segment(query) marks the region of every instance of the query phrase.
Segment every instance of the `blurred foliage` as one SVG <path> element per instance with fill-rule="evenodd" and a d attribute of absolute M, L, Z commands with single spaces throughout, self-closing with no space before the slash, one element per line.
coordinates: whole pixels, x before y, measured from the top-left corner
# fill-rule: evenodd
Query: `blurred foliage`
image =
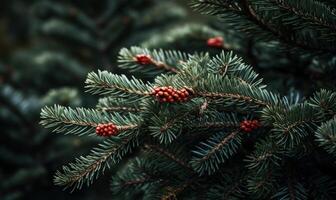
<path fill-rule="evenodd" d="M 115 57 L 121 47 L 139 43 L 143 40 L 151 37 L 163 29 L 167 28 L 185 18 L 186 13 L 183 8 L 172 1 L 148 0 L 112 0 L 93 1 L 89 0 L 5 0 L 1 2 L 0 15 L 0 125 L 2 134 L 0 136 L 0 200 L 35 199 L 102 199 L 109 193 L 108 185 L 85 192 L 65 193 L 53 186 L 52 175 L 59 166 L 76 156 L 87 152 L 88 147 L 96 143 L 98 139 L 86 138 L 65 137 L 48 134 L 47 130 L 41 129 L 38 123 L 40 110 L 43 105 L 61 104 L 74 107 L 79 106 L 93 106 L 94 99 L 84 94 L 81 88 L 86 75 L 91 70 L 104 68 L 114 71 Z"/>

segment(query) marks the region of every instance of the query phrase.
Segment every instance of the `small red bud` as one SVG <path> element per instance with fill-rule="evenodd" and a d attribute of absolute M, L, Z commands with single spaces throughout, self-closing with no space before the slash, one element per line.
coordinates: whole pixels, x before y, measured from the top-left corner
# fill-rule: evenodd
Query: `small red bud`
<path fill-rule="evenodd" d="M 118 129 L 117 129 L 116 125 L 115 125 L 112 123 L 108 123 L 106 124 L 98 124 L 98 126 L 96 128 L 96 134 L 100 136 L 104 136 L 105 137 L 115 135 L 118 133 Z"/>
<path fill-rule="evenodd" d="M 240 129 L 244 131 L 245 132 L 251 132 L 256 129 L 260 127 L 260 122 L 257 120 L 245 120 L 241 122 L 240 125 Z"/>
<path fill-rule="evenodd" d="M 164 86 L 162 87 L 158 87 L 154 88 L 151 94 L 156 97 L 156 99 L 160 102 L 167 102 L 171 103 L 178 102 L 184 102 L 188 100 L 190 95 L 190 94 L 186 88 L 183 88 L 179 90 L 174 88 L 171 86 Z"/>
<path fill-rule="evenodd" d="M 221 48 L 223 47 L 223 43 L 224 41 L 222 37 L 220 36 L 216 36 L 218 37 L 209 38 L 207 41 L 207 45 L 210 47 Z"/>
<path fill-rule="evenodd" d="M 152 62 L 153 62 L 151 57 L 149 56 L 151 55 L 142 54 L 138 54 L 140 55 L 136 55 L 135 58 L 136 62 L 140 64 L 145 65 L 152 64 Z"/>

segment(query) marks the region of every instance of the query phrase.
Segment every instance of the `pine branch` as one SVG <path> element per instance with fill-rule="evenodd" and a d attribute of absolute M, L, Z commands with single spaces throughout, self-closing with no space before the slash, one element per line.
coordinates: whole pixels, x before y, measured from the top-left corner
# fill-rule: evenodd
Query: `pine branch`
<path fill-rule="evenodd" d="M 336 93 L 331 91 L 325 90 L 324 91 L 323 89 L 318 92 L 315 93 L 313 97 L 309 100 L 309 104 L 317 110 L 321 116 L 321 118 L 330 119 L 336 115 Z"/>
<path fill-rule="evenodd" d="M 157 115 L 151 117 L 151 124 L 148 128 L 152 136 L 159 139 L 160 143 L 168 144 L 174 141 L 182 131 L 182 129 L 183 123 L 179 120 L 183 117 L 182 116 L 176 117 L 178 118 L 171 116 L 161 117 Z"/>
<path fill-rule="evenodd" d="M 206 142 L 202 142 L 198 145 L 196 150 L 192 151 L 194 155 L 190 162 L 191 166 L 201 175 L 208 174 L 212 174 L 219 169 L 219 164 L 224 163 L 228 159 L 234 154 L 236 153 L 240 145 L 241 141 L 241 137 L 238 130 L 235 130 L 228 134 L 223 133 L 219 133 L 209 138 Z"/>
<path fill-rule="evenodd" d="M 246 175 L 242 170 L 242 169 L 237 168 L 239 169 L 229 169 L 227 173 L 226 170 L 211 187 L 208 192 L 206 197 L 209 199 L 216 199 L 220 200 L 233 199 L 242 199 L 247 198 L 246 193 L 245 179 Z"/>
<path fill-rule="evenodd" d="M 66 188 L 72 187 L 73 189 L 80 188 L 85 184 L 90 185 L 98 176 L 104 172 L 106 168 L 110 168 L 110 165 L 114 165 L 120 162 L 124 156 L 132 151 L 138 144 L 137 138 L 137 134 L 132 133 L 124 137 L 118 138 L 112 138 L 108 139 L 102 144 L 98 147 L 92 150 L 88 156 L 78 158 L 75 162 L 63 167 L 63 172 L 59 171 L 56 173 L 54 181 L 56 185 L 66 186 Z"/>
<path fill-rule="evenodd" d="M 268 139 L 262 140 L 255 145 L 255 149 L 253 153 L 246 158 L 245 160 L 247 163 L 247 167 L 251 170 L 252 170 L 257 174 L 264 174 L 271 168 L 280 166 L 281 157 L 282 153 L 282 149 L 281 149 L 275 144 L 273 142 L 270 138 L 266 138 Z"/>
<path fill-rule="evenodd" d="M 166 191 L 162 196 L 160 199 L 162 200 L 166 200 L 177 199 L 178 195 L 193 185 L 195 185 L 195 181 L 196 181 L 198 177 L 194 178 L 188 178 L 187 181 L 183 182 L 182 184 L 178 185 L 175 187 L 166 187 Z"/>
<path fill-rule="evenodd" d="M 113 183 L 112 181 L 111 188 L 114 194 L 121 193 L 125 193 L 125 191 L 129 191 L 129 193 L 133 193 L 140 190 L 140 191 L 145 188 L 148 189 L 154 189 L 150 187 L 156 185 L 162 184 L 165 180 L 158 176 L 156 168 L 152 168 L 151 162 L 149 162 L 145 159 L 136 158 L 130 161 L 123 170 L 112 177 Z"/>
<path fill-rule="evenodd" d="M 209 130 L 214 131 L 219 130 L 230 129 L 234 129 L 239 128 L 240 124 L 240 122 L 238 118 L 235 114 L 231 113 L 232 114 L 224 114 L 219 112 L 213 111 L 203 111 L 199 117 L 198 117 L 194 120 L 192 120 L 190 124 L 186 124 L 186 125 L 191 132 L 200 132 L 204 130 Z"/>
<path fill-rule="evenodd" d="M 304 137 L 308 136 L 313 129 L 319 121 L 319 117 L 316 115 L 316 111 L 305 103 L 299 104 L 289 109 L 285 114 L 281 116 L 275 121 L 272 136 L 275 140 L 277 144 L 283 147 L 292 148 L 296 146 L 301 142 Z"/>
<path fill-rule="evenodd" d="M 209 15 L 219 15 L 226 11 L 226 10 L 235 11 L 240 11 L 241 9 L 237 2 L 228 0 L 195 0 L 191 1 L 191 7 L 196 10 L 204 14 Z"/>
<path fill-rule="evenodd" d="M 138 99 L 121 98 L 105 97 L 107 98 L 103 98 L 99 99 L 99 101 L 97 105 L 97 110 L 104 112 L 114 113 L 115 112 L 128 113 L 126 112 L 136 113 L 142 111 L 142 110 L 139 104 Z"/>
<path fill-rule="evenodd" d="M 146 41 L 142 42 L 141 46 L 147 48 L 159 48 L 168 49 L 172 48 L 185 50 L 188 52 L 190 52 L 191 45 L 196 47 L 201 46 L 203 51 L 205 47 L 208 48 L 207 43 L 207 39 L 217 37 L 223 37 L 225 41 L 225 35 L 221 32 L 211 27 L 205 25 L 197 24 L 188 24 L 171 28 L 167 31 L 161 34 L 156 35 Z M 232 49 L 232 46 L 224 41 L 222 49 Z"/>
<path fill-rule="evenodd" d="M 289 45 L 295 44 L 296 46 L 301 48 L 305 50 L 319 50 L 324 49 L 323 47 L 319 48 L 312 47 L 298 40 L 293 40 L 292 38 L 294 37 L 287 37 L 289 36 L 283 34 L 281 31 L 274 28 L 258 15 L 256 11 L 252 5 L 250 5 L 249 0 L 242 0 L 243 2 L 244 9 L 247 15 L 250 20 L 261 28 L 265 31 L 270 33 L 276 38 L 277 38 L 285 43 Z"/>
<path fill-rule="evenodd" d="M 99 124 L 112 122 L 117 125 L 118 130 L 122 131 L 132 129 L 136 129 L 141 122 L 140 118 L 134 115 L 122 116 L 116 113 L 113 115 L 106 115 L 100 112 L 93 109 L 87 109 L 81 108 L 73 109 L 55 105 L 54 107 L 46 107 L 42 109 L 41 114 L 41 124 L 47 128 L 52 128 L 53 132 L 60 133 L 71 134 L 75 134 L 80 136 L 85 135 L 95 135 L 95 129 Z"/>
<path fill-rule="evenodd" d="M 227 76 L 231 78 L 235 78 L 237 79 L 242 83 L 253 86 L 254 87 L 264 88 L 266 86 L 264 85 L 259 85 L 262 83 L 262 79 L 258 79 L 258 75 L 252 68 L 252 67 L 244 63 L 241 58 L 233 54 L 232 50 L 228 53 L 227 53 L 223 51 L 221 53 L 210 60 L 209 65 L 208 67 L 210 72 L 224 76 Z"/>
<path fill-rule="evenodd" d="M 95 127 L 100 123 L 104 121 L 108 121 L 108 118 L 104 117 L 101 113 L 91 109 L 92 110 L 81 108 L 73 109 L 55 105 L 54 107 L 46 107 L 42 109 L 41 114 L 41 119 L 42 119 L 40 123 L 47 128 L 53 128 L 53 131 L 59 133 L 71 134 L 84 135 L 93 135 Z"/>
<path fill-rule="evenodd" d="M 275 191 L 274 190 L 276 187 L 276 180 L 275 173 L 273 169 L 269 169 L 271 170 L 263 174 L 257 176 L 252 172 L 253 173 L 249 175 L 247 182 L 247 187 L 250 194 L 251 195 L 252 195 L 256 198 L 262 199 L 269 196 L 273 195 Z"/>
<path fill-rule="evenodd" d="M 227 54 L 223 53 L 212 60 L 208 54 L 202 55 L 197 55 L 190 58 L 187 62 L 183 64 L 183 70 L 172 79 L 172 83 L 178 82 L 191 90 L 194 96 L 222 99 L 232 102 L 240 102 L 248 106 L 258 106 L 260 107 L 276 105 L 280 102 L 278 95 L 272 93 L 265 89 L 263 85 L 260 85 L 261 79 L 257 80 L 257 74 L 233 55 L 231 53 Z M 229 67 L 232 67 L 232 71 L 228 69 L 225 75 L 220 72 L 223 71 L 222 65 L 224 65 L 224 72 L 226 67 L 225 66 L 228 61 L 232 61 Z"/>
<path fill-rule="evenodd" d="M 288 25 L 290 21 L 295 21 L 294 17 L 296 17 L 296 21 L 298 21 L 299 17 L 313 18 L 315 21 L 319 19 L 323 21 L 325 25 L 326 19 L 334 20 L 330 9 L 319 2 L 312 2 L 308 0 L 304 0 L 305 2 L 295 2 L 271 0 L 272 4 L 268 1 L 250 0 L 229 1 L 207 0 L 208 1 L 200 0 L 194 0 L 193 4 L 196 10 L 200 10 L 207 14 L 216 15 L 225 21 L 234 28 L 242 30 L 257 39 L 266 40 L 278 40 L 290 47 L 294 49 L 298 48 L 306 52 L 312 52 L 326 53 L 334 51 L 334 45 L 329 46 L 321 45 L 321 41 L 326 41 L 326 38 L 332 38 L 332 34 L 326 32 L 322 35 L 326 37 L 320 37 L 321 34 L 314 34 L 321 40 L 315 44 L 305 42 L 305 38 L 312 36 L 302 32 L 291 32 L 291 36 L 288 36 L 288 32 L 292 31 L 290 27 L 285 27 L 286 23 Z M 277 11 L 280 9 L 279 4 L 283 6 L 289 4 L 291 5 L 290 10 L 293 14 L 293 9 L 296 7 L 294 15 L 287 17 L 282 13 Z M 278 14 L 282 21 L 278 20 L 280 24 L 276 24 L 277 20 L 270 20 L 272 15 Z M 323 11 L 329 13 L 328 18 L 324 16 Z M 316 13 L 320 13 L 319 17 L 315 16 Z M 272 5 L 277 2 L 278 2 L 277 6 Z M 288 7 L 286 6 L 287 9 L 283 8 L 288 12 Z M 291 28 L 295 30 L 295 25 Z"/>
<path fill-rule="evenodd" d="M 132 47 L 129 49 L 123 48 L 119 54 L 118 60 L 120 68 L 129 70 L 131 72 L 140 72 L 151 77 L 159 74 L 163 72 L 168 72 L 177 73 L 179 69 L 179 65 L 187 60 L 189 56 L 186 54 L 179 51 L 174 51 L 170 50 L 166 51 L 162 50 L 149 50 L 144 48 L 136 47 Z M 141 55 L 147 56 L 149 60 L 147 64 L 142 64 L 137 61 L 137 56 Z"/>
<path fill-rule="evenodd" d="M 132 95 L 139 96 L 148 96 L 151 94 L 152 86 L 148 83 L 144 83 L 140 80 L 133 77 L 129 79 L 124 75 L 117 75 L 110 73 L 106 71 L 98 71 L 98 73 L 93 72 L 89 73 L 86 81 L 87 87 L 86 85 L 87 91 L 93 94 L 112 95 L 116 97 L 124 97 L 122 98 L 131 97 Z"/>
<path fill-rule="evenodd" d="M 319 25 L 324 26 L 330 29 L 336 30 L 336 15 L 332 13 L 332 9 L 324 4 L 320 2 L 312 0 L 302 0 L 290 1 L 272 0 L 272 2 L 276 3 L 279 7 L 284 9 L 295 14 L 303 19 L 308 20 L 313 23 Z"/>
<path fill-rule="evenodd" d="M 164 149 L 159 147 L 160 146 L 154 145 L 144 144 L 145 149 L 151 150 L 157 152 L 162 155 L 166 157 L 174 162 L 178 164 L 184 168 L 192 172 L 193 172 L 193 170 L 190 165 L 181 159 L 177 157 L 173 154 Z"/>
<path fill-rule="evenodd" d="M 258 88 L 253 88 L 245 84 L 233 79 L 234 80 L 224 77 L 224 78 L 214 75 L 208 75 L 208 78 L 198 82 L 199 86 L 198 88 L 194 89 L 194 94 L 200 96 L 210 98 L 219 98 L 226 99 L 233 102 L 243 102 L 246 104 L 250 104 L 263 107 L 266 106 L 271 106 L 277 104 L 278 100 L 277 96 L 265 90 Z"/>
<path fill-rule="evenodd" d="M 275 194 L 274 194 L 272 198 L 286 199 L 293 200 L 304 200 L 308 198 L 307 195 L 308 195 L 306 190 L 303 185 L 298 182 L 293 182 L 289 177 L 287 180 L 287 186 L 285 186 L 281 187 L 279 191 Z"/>
<path fill-rule="evenodd" d="M 336 155 L 336 118 L 334 118 L 324 123 L 319 127 L 315 133 L 316 140 L 319 144 L 319 146 L 323 147 L 328 153 Z"/>

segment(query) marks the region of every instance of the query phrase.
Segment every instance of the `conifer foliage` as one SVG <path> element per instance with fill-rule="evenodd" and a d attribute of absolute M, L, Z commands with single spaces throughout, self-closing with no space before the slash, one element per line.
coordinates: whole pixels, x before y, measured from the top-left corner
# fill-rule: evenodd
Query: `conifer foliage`
<path fill-rule="evenodd" d="M 93 149 L 89 155 L 80 157 L 56 173 L 54 181 L 58 185 L 73 189 L 80 188 L 84 185 L 89 185 L 109 168 L 119 166 L 111 181 L 112 196 L 124 199 L 312 199 L 333 199 L 336 195 L 336 179 L 335 168 L 336 144 L 335 140 L 336 130 L 336 92 L 324 89 L 320 89 L 312 95 L 302 98 L 295 94 L 284 96 L 269 89 L 257 72 L 231 51 L 223 51 L 217 55 L 206 53 L 189 54 L 172 50 L 153 50 L 139 47 L 123 48 L 119 54 L 119 66 L 132 72 L 142 73 L 145 78 L 152 77 L 149 81 L 132 76 L 120 75 L 104 71 L 89 72 L 85 83 L 87 92 L 102 97 L 95 109 L 79 108 L 71 108 L 59 106 L 45 107 L 41 113 L 41 124 L 57 133 L 96 137 L 105 136 L 100 145 Z M 331 57 L 335 49 L 335 39 L 334 32 L 330 32 L 335 23 L 334 2 L 309 0 L 276 1 L 242 0 L 233 1 L 219 0 L 194 0 L 194 7 L 209 14 L 221 15 L 227 22 L 252 34 L 257 34 L 256 38 L 269 40 L 278 39 L 293 50 Z M 223 42 L 222 38 L 212 38 L 207 43 L 217 47 Z M 278 17 L 271 22 L 269 9 Z M 293 35 L 287 37 L 284 31 L 292 30 Z"/>
<path fill-rule="evenodd" d="M 298 199 L 304 199 L 309 196 L 324 195 L 331 197 L 336 191 L 332 180 L 324 190 L 315 189 L 323 179 L 333 180 L 332 172 L 324 170 L 316 160 L 316 156 L 330 154 L 330 165 L 334 165 L 332 160 L 335 150 L 335 143 L 332 139 L 335 134 L 335 120 L 332 113 L 336 112 L 334 101 L 325 101 L 336 96 L 332 91 L 322 90 L 309 99 L 303 101 L 281 96 L 268 90 L 256 73 L 231 52 L 223 52 L 212 58 L 208 54 L 198 55 L 190 55 L 184 59 L 178 56 L 170 56 L 168 60 L 174 60 L 176 72 L 159 74 L 153 82 L 144 82 L 134 77 L 113 74 L 106 71 L 90 72 L 86 81 L 88 93 L 104 95 L 96 109 L 53 107 L 47 107 L 42 110 L 42 124 L 58 132 L 81 135 L 94 135 L 95 130 L 105 130 L 103 126 L 111 126 L 111 131 L 118 127 L 118 134 L 108 134 L 105 140 L 86 157 L 81 157 L 58 172 L 55 177 L 56 184 L 74 188 L 89 184 L 112 165 L 117 165 L 124 160 L 128 160 L 128 164 L 112 178 L 112 189 L 115 195 L 124 195 L 130 198 L 140 195 L 145 199 L 159 196 L 163 199 L 174 197 L 191 198 L 201 194 L 212 200 L 214 191 L 233 198 L 237 196 L 266 198 L 293 195 Z M 152 90 L 158 95 L 167 93 L 168 96 L 176 90 L 192 91 L 187 100 L 170 103 L 169 96 L 167 101 L 157 101 L 157 96 L 152 94 Z M 143 68 L 135 59 L 129 59 L 129 66 Z M 143 53 L 149 52 L 149 49 L 142 49 Z M 181 55 L 179 51 L 170 55 Z M 125 56 L 122 49 L 120 58 Z M 246 172 L 240 175 L 237 171 Z M 317 180 L 316 173 L 320 174 Z"/>
<path fill-rule="evenodd" d="M 83 97 L 78 90 L 82 85 L 88 72 L 103 67 L 110 70 L 121 47 L 136 44 L 152 35 L 156 35 L 164 29 L 178 22 L 186 16 L 185 10 L 180 6 L 172 1 L 150 0 L 100 0 L 96 1 L 88 0 L 1 0 L 0 25 L 0 125 L 1 129 L 0 140 L 0 200 L 39 199 L 68 199 L 62 191 L 55 190 L 52 181 L 52 173 L 60 163 L 68 162 L 73 156 L 72 152 L 80 154 L 87 151 L 87 147 L 95 143 L 97 138 L 64 137 L 60 135 L 52 135 L 45 129 L 38 124 L 41 107 L 48 105 L 58 104 L 71 107 L 94 105 L 95 101 L 87 96 Z M 95 199 L 105 195 L 93 189 L 76 194 L 72 199 L 92 199 L 90 194 L 95 194 Z M 98 132 L 105 135 L 110 132 Z M 119 132 L 112 131 L 112 135 Z M 145 20 L 138 20 L 140 17 Z"/>

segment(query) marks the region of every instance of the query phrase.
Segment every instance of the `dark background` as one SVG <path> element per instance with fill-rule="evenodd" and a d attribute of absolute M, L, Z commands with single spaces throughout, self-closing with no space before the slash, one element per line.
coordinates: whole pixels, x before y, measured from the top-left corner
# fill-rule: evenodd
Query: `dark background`
<path fill-rule="evenodd" d="M 72 192 L 68 190 L 64 191 L 59 187 L 53 185 L 53 174 L 63 165 L 71 161 L 77 156 L 85 154 L 97 143 L 97 139 L 76 137 L 53 134 L 39 125 L 39 115 L 41 107 L 48 105 L 59 104 L 69 106 L 77 106 L 94 107 L 98 98 L 84 94 L 84 81 L 88 72 L 93 70 L 104 69 L 115 71 L 117 55 L 120 48 L 135 45 L 172 26 L 189 21 L 205 21 L 203 17 L 195 12 L 191 12 L 186 1 L 152 0 L 71 0 L 2 0 L 0 7 L 0 125 L 1 129 L 0 140 L 0 200 L 29 199 L 110 199 L 109 181 L 110 177 L 108 173 L 95 182 L 93 186 Z"/>

